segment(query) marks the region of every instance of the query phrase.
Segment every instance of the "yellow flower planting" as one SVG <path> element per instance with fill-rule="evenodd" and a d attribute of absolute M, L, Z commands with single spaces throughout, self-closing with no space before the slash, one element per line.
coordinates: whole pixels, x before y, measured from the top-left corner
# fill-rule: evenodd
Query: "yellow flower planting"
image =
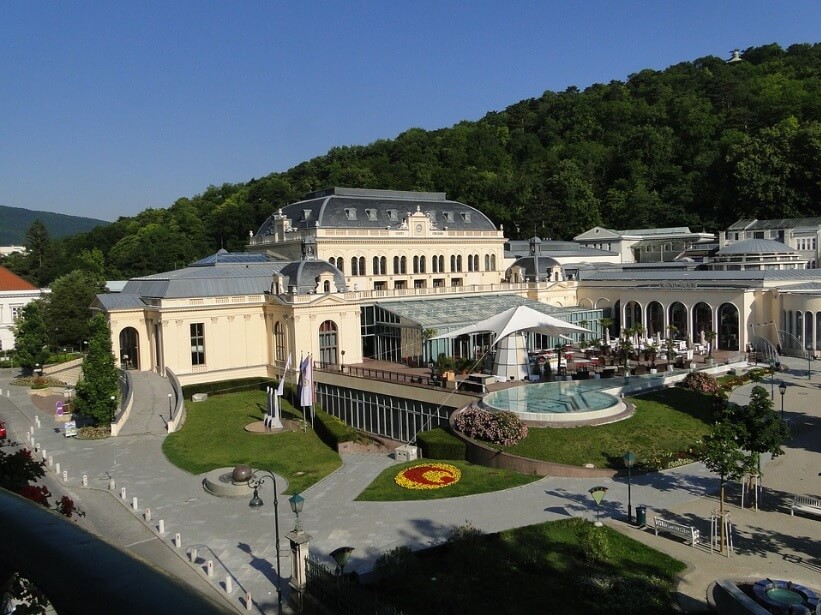
<path fill-rule="evenodd" d="M 461 471 L 453 465 L 441 463 L 427 463 L 413 466 L 405 469 L 398 473 L 395 478 L 396 484 L 404 488 L 411 489 L 436 489 L 446 487 L 459 481 L 461 477 Z"/>

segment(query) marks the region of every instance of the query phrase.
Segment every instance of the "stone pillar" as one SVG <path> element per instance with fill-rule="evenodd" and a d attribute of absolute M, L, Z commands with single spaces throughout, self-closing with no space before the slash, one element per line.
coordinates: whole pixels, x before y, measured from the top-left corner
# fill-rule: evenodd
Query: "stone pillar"
<path fill-rule="evenodd" d="M 309 546 L 313 536 L 301 531 L 291 531 L 286 536 L 290 542 L 292 569 L 290 583 L 291 587 L 298 592 L 304 592 L 307 580 L 307 561 L 309 553 Z"/>

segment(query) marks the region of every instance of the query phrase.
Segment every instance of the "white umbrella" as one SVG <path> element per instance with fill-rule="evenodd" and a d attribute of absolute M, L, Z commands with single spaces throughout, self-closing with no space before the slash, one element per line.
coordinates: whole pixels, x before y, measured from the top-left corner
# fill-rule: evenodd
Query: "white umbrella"
<path fill-rule="evenodd" d="M 494 345 L 506 336 L 519 331 L 526 331 L 556 337 L 569 333 L 594 333 L 590 330 L 573 324 L 543 313 L 526 306 L 517 306 L 471 325 L 431 338 L 436 339 L 452 338 L 465 335 L 487 332 L 495 333 Z"/>

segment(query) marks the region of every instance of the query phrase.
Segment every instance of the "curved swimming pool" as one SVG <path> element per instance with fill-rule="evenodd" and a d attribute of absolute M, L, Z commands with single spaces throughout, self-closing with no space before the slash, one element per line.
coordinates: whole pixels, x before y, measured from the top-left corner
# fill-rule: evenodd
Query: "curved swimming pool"
<path fill-rule="evenodd" d="M 482 405 L 492 410 L 512 411 L 525 421 L 550 421 L 561 422 L 595 420 L 617 415 L 625 409 L 625 405 L 616 395 L 602 391 L 603 385 L 598 381 L 566 381 L 562 382 L 532 383 L 491 392 L 483 397 Z"/>

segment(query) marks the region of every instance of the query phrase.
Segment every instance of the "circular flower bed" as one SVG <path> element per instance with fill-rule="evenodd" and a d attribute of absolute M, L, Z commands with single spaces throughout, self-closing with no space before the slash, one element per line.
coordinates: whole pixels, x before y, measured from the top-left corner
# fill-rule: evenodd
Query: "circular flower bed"
<path fill-rule="evenodd" d="M 461 471 L 453 465 L 441 463 L 425 463 L 406 468 L 398 473 L 395 478 L 396 484 L 407 489 L 436 489 L 446 487 L 459 481 L 461 477 Z"/>

